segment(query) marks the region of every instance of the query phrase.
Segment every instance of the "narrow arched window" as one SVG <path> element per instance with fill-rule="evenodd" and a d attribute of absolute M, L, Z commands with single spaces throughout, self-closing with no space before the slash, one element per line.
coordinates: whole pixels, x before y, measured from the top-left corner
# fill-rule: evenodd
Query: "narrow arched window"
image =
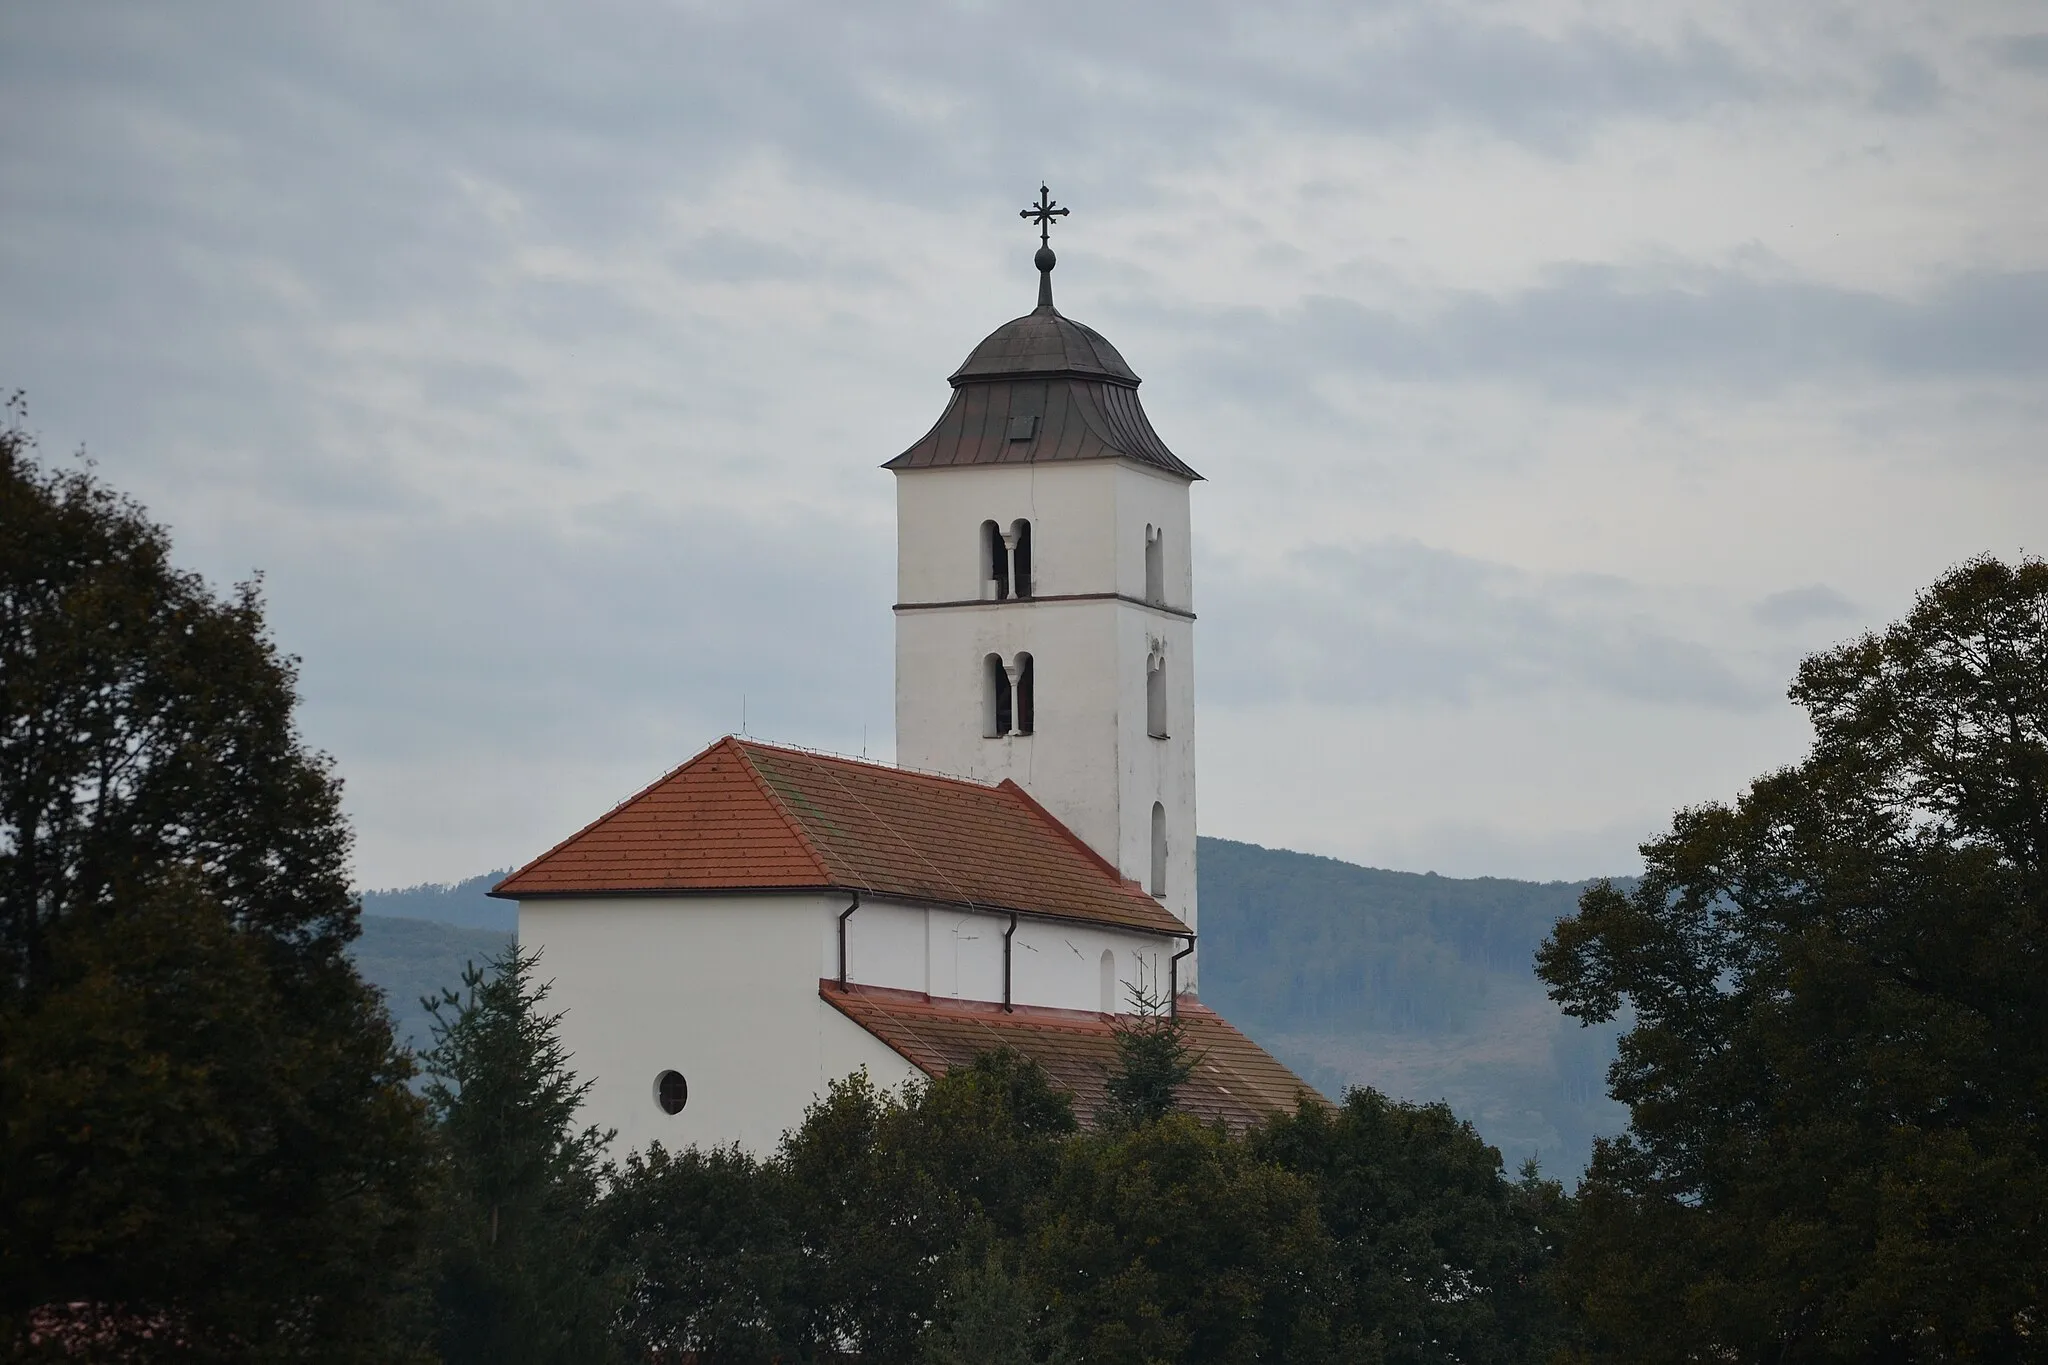
<path fill-rule="evenodd" d="M 1016 733 L 1023 735 L 1031 735 L 1035 729 L 1034 662 L 1030 653 L 1021 653 L 1017 656 L 1015 693 Z"/>
<path fill-rule="evenodd" d="M 1145 552 L 1145 601 L 1157 605 L 1163 605 L 1165 600 L 1163 553 L 1163 528 L 1148 525 L 1146 529 Z"/>
<path fill-rule="evenodd" d="M 1011 530 L 1011 595 L 1019 599 L 1031 597 L 1033 592 L 1032 548 L 1032 528 L 1029 520 L 1019 519 L 1013 523 Z"/>
<path fill-rule="evenodd" d="M 1146 676 L 1146 697 L 1148 734 L 1155 739 L 1168 738 L 1167 695 L 1163 653 L 1155 652 L 1148 657 Z"/>
<path fill-rule="evenodd" d="M 1166 890 L 1167 850 L 1166 814 L 1162 803 L 1155 802 L 1152 808 L 1151 827 L 1151 872 L 1149 891 L 1155 897 L 1164 895 Z"/>
<path fill-rule="evenodd" d="M 982 596 L 984 600 L 1004 600 L 1010 594 L 1010 562 L 1009 549 L 999 524 L 994 519 L 982 522 L 980 537 L 981 549 Z"/>
<path fill-rule="evenodd" d="M 1099 988 L 1100 1012 L 1106 1014 L 1118 1013 L 1117 982 L 1114 950 L 1106 949 L 1100 954 L 1099 971 Z"/>
<path fill-rule="evenodd" d="M 984 659 L 983 724 L 985 737 L 999 737 L 1009 733 L 1012 719 L 1012 698 L 1010 680 L 1000 655 L 991 653 Z"/>

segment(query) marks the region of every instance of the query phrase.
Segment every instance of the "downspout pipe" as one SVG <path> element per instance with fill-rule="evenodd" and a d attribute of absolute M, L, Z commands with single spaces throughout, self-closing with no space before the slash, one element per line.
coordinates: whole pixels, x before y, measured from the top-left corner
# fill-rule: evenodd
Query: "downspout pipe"
<path fill-rule="evenodd" d="M 1178 1018 L 1178 966 L 1181 959 L 1195 951 L 1196 935 L 1192 932 L 1186 935 L 1187 947 L 1173 955 L 1170 961 L 1170 977 L 1169 1018 Z"/>
<path fill-rule="evenodd" d="M 1003 935 L 1003 1008 L 1006 1013 L 1013 1012 L 1012 993 L 1012 969 L 1013 957 L 1012 940 L 1018 926 L 1019 918 L 1017 912 L 1011 911 L 1009 918 L 1009 924 Z"/>
<path fill-rule="evenodd" d="M 837 923 L 839 958 L 838 987 L 841 992 L 848 990 L 848 951 L 847 922 L 850 916 L 861 907 L 860 891 L 856 890 L 851 892 L 852 898 L 851 904 L 839 914 Z"/>

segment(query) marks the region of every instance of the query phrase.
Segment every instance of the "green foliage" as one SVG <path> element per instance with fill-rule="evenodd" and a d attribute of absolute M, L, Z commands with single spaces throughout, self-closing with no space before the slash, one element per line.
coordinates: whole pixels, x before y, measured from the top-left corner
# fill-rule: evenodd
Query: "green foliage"
<path fill-rule="evenodd" d="M 596 1218 L 608 1134 L 574 1125 L 587 1084 L 576 1081 L 555 1032 L 559 1016 L 543 1012 L 549 986 L 535 979 L 536 956 L 514 946 L 485 968 L 468 967 L 461 992 L 449 991 L 428 1006 L 435 1018 L 436 1045 L 424 1058 L 428 1099 L 439 1121 L 450 1165 L 441 1225 L 442 1258 L 436 1339 L 443 1359 L 452 1362 L 575 1362 L 607 1359 L 610 1326 L 622 1292 Z"/>
<path fill-rule="evenodd" d="M 1541 1360 L 1562 1336 L 1546 1279 L 1569 1204 L 1561 1188 L 1527 1165 L 1518 1184 L 1502 1180 L 1500 1154 L 1442 1104 L 1410 1106 L 1361 1088 L 1350 1092 L 1336 1112 L 1309 1103 L 1251 1136 L 1253 1150 L 1269 1162 L 1313 1181 L 1324 1225 L 1335 1243 L 1344 1317 L 1360 1326 L 1368 1359 L 1405 1363 L 1448 1359 L 1474 1363 Z"/>
<path fill-rule="evenodd" d="M 1199 1060 L 1187 1048 L 1184 1025 L 1171 1008 L 1171 1003 L 1143 983 L 1125 985 L 1134 1012 L 1117 1016 L 1113 1025 L 1117 1066 L 1105 1080 L 1106 1101 L 1101 1121 L 1118 1126 L 1155 1122 L 1174 1110 L 1179 1089 L 1192 1075 Z"/>
<path fill-rule="evenodd" d="M 631 1291 L 618 1319 L 620 1335 L 643 1358 L 692 1358 L 704 1365 L 765 1361 L 792 1354 L 805 1339 L 801 1261 L 796 1229 L 804 1211 L 792 1204 L 782 1170 L 735 1149 L 689 1150 L 672 1155 L 656 1143 L 645 1155 L 630 1155 L 604 1202 L 605 1236 L 630 1272 Z"/>
<path fill-rule="evenodd" d="M 1497 1155 L 1439 1107 L 1417 1109 L 1358 1094 L 1335 1116 L 1316 1106 L 1242 1138 L 1179 1114 L 1084 1132 L 1035 1064 L 1004 1050 L 900 1095 L 877 1091 L 862 1074 L 831 1087 L 770 1161 L 729 1150 L 630 1157 L 603 1203 L 604 1238 L 634 1287 L 619 1317 L 618 1351 L 638 1359 L 696 1358 L 710 1365 L 832 1359 L 1026 1365 L 1061 1362 L 1410 1361 L 1533 1362 L 1544 1359 L 1559 1339 L 1540 1292 L 1566 1201 L 1554 1182 L 1502 1180 Z"/>
<path fill-rule="evenodd" d="M 301 747 L 293 726 L 295 673 L 265 634 L 259 596 L 246 584 L 225 601 L 171 565 L 168 534 L 88 474 L 41 470 L 19 422 L 0 433 L 0 830 L 0 1329 L 11 1342 L 61 1303 L 106 1328 L 101 1351 L 116 1356 L 144 1333 L 184 1340 L 189 1357 L 403 1360 L 415 1341 L 409 1296 L 431 1176 L 425 1121 L 381 1009 L 342 953 L 357 924 L 344 872 L 349 840 L 328 762 Z"/>
<path fill-rule="evenodd" d="M 804 1211 L 798 1238 L 805 1264 L 807 1336 L 817 1342 L 843 1341 L 877 1359 L 908 1359 L 948 1277 L 990 1239 L 1022 1231 L 1033 1196 L 1048 1183 L 1059 1159 L 1060 1140 L 1076 1128 L 1071 1108 L 1035 1065 L 1008 1051 L 996 1051 L 899 1099 L 876 1092 L 863 1073 L 833 1086 L 784 1144 L 778 1160 L 792 1200 Z"/>
<path fill-rule="evenodd" d="M 1172 1114 L 1150 1124 L 1104 1131 L 1071 1142 L 1027 1251 L 1077 1358 L 1106 1365 L 1155 1361 L 1210 1362 L 1267 1359 L 1307 1362 L 1339 1359 L 1340 1330 L 1330 1311 L 1338 1286 L 1332 1243 L 1319 1218 L 1313 1183 L 1257 1158 L 1246 1144 L 1184 1115 Z"/>
<path fill-rule="evenodd" d="M 981 1262 L 966 1262 L 956 1270 L 936 1308 L 936 1319 L 920 1336 L 918 1360 L 923 1365 L 1060 1365 L 1076 1360 L 1051 1322 L 1045 1289 L 1032 1277 L 1015 1271 L 1002 1253 L 992 1247 Z"/>
<path fill-rule="evenodd" d="M 1688 809 L 1645 851 L 1649 872 L 1632 892 L 1596 885 L 1541 951 L 1538 969 L 1567 1013 L 1591 1021 L 1634 1012 L 1611 1083 L 1632 1114 L 1627 1136 L 1599 1145 L 1583 1195 L 1564 1283 L 1603 1360 L 1923 1360 L 2040 1358 L 2048 1264 L 2048 1126 L 2048 700 L 2048 563 L 1965 563 L 1924 593 L 1905 622 L 1804 662 L 1790 694 L 1811 714 L 1817 741 L 1803 764 L 1759 779 L 1735 805 Z"/>

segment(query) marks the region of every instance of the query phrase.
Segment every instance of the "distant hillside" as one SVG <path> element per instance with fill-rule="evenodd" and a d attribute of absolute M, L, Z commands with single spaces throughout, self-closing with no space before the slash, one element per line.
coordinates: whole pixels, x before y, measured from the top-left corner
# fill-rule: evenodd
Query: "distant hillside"
<path fill-rule="evenodd" d="M 1551 1174 L 1573 1179 L 1583 1167 L 1595 1133 L 1620 1131 L 1626 1112 L 1603 1094 L 1615 1029 L 1585 1030 L 1559 1015 L 1532 974 L 1532 953 L 1557 919 L 1572 912 L 1584 883 L 1537 883 L 1382 871 L 1306 854 L 1205 837 L 1199 841 L 1201 996 L 1310 1081 L 1332 1095 L 1358 1083 L 1410 1101 L 1446 1099 L 1514 1164 L 1534 1154 Z M 505 943 L 517 920 L 512 905 L 483 895 L 503 872 L 452 884 L 365 893 L 364 934 L 355 951 L 366 977 L 384 989 L 403 1032 L 425 1046 L 427 1021 L 417 997 L 458 982 L 464 961 L 486 959 Z"/>
<path fill-rule="evenodd" d="M 507 868 L 450 884 L 424 884 L 392 890 L 362 892 L 364 913 L 368 915 L 407 918 L 496 930 L 511 934 L 516 928 L 516 907 L 513 902 L 488 898 L 487 891 L 511 871 Z"/>
<path fill-rule="evenodd" d="M 439 923 L 420 918 L 394 918 L 377 913 L 363 916 L 361 934 L 350 951 L 365 979 L 382 989 L 399 1034 L 416 1052 L 431 1046 L 430 1018 L 420 1002 L 422 997 L 459 987 L 465 963 L 488 961 L 512 940 L 510 929 L 482 929 L 458 923 Z M 464 910 L 455 888 L 446 888 L 451 914 Z M 434 909 L 431 900 L 412 901 L 413 906 Z M 416 888 L 400 895 L 415 895 L 422 889 Z"/>
<path fill-rule="evenodd" d="M 1460 879 L 1366 868 L 1323 857 L 1204 837 L 1199 845 L 1201 996 L 1314 1084 L 1332 1094 L 1359 1083 L 1415 1102 L 1445 1098 L 1513 1163 L 1533 1155 L 1554 1175 L 1575 1178 L 1589 1156 L 1592 1136 L 1621 1130 L 1627 1111 L 1605 1097 L 1605 1078 L 1616 1028 L 1585 1029 L 1560 1014 L 1532 973 L 1533 952 L 1558 919 L 1571 913 L 1586 883 L 1535 883 L 1492 878 Z"/>

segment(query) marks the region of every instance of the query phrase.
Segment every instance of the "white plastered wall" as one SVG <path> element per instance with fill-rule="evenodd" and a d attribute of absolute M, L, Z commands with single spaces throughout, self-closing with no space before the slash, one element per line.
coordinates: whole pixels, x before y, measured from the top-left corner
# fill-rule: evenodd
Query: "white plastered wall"
<path fill-rule="evenodd" d="M 940 999 L 1002 1000 L 1003 938 L 1010 922 L 1008 914 L 900 903 L 868 897 L 846 923 L 848 979 L 856 983 L 918 992 Z M 1011 947 L 1011 1003 L 1018 1005 L 1121 1012 L 1130 1008 L 1124 984 L 1141 984 L 1163 996 L 1178 941 L 1140 932 L 1019 916 Z M 838 975 L 838 924 L 834 918 L 820 976 Z M 1102 954 L 1111 954 L 1113 990 L 1106 1003 L 1101 988 Z"/>
<path fill-rule="evenodd" d="M 771 1151 L 829 1082 L 865 1068 L 877 1086 L 896 1087 L 920 1074 L 901 1057 L 819 998 L 821 935 L 831 937 L 843 899 L 810 894 L 549 899 L 520 902 L 519 936 L 522 946 L 542 952 L 537 975 L 554 983 L 548 1007 L 563 1014 L 559 1032 L 576 1074 L 592 1082 L 582 1118 L 603 1128 L 616 1128 L 615 1156 L 658 1140 L 671 1149 L 736 1143 L 757 1154 Z M 679 1115 L 664 1114 L 654 1100 L 655 1078 L 667 1068 L 686 1076 L 690 1100 Z"/>
<path fill-rule="evenodd" d="M 1197 926 L 1193 610 L 1187 482 L 1143 466 L 1116 460 L 1035 465 L 961 467 L 898 472 L 897 759 L 907 766 L 989 781 L 1014 779 L 1129 878 L 1148 884 L 1151 871 L 1151 808 L 1156 800 L 1166 811 L 1168 858 L 1163 903 L 1187 924 Z M 1034 659 L 1035 726 L 1033 735 L 988 738 L 983 723 L 984 658 L 994 652 L 1009 661 L 1025 651 Z M 1022 517 L 1033 524 L 1033 597 L 1022 601 L 982 602 L 981 527 L 988 519 L 1006 527 Z M 1148 733 L 1146 663 L 1157 650 L 1166 661 L 1168 738 Z M 1147 528 L 1163 533 L 1164 611 L 1144 601 Z M 1195 984 L 1194 958 L 1183 963 L 1182 986 Z"/>

